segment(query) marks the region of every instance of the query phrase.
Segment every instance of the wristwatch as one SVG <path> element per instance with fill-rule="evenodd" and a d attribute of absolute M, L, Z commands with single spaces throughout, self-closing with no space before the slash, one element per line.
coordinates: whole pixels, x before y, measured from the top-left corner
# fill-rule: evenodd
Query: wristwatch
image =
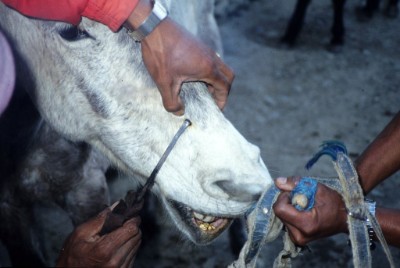
<path fill-rule="evenodd" d="M 367 217 L 366 221 L 366 225 L 369 237 L 370 243 L 370 249 L 375 249 L 374 237 L 376 236 L 372 225 L 369 219 Z M 375 217 L 376 207 L 376 202 L 372 200 L 365 198 L 365 205 L 368 210 L 373 217 Z"/>
<path fill-rule="evenodd" d="M 152 10 L 149 15 L 143 22 L 136 30 L 133 30 L 127 29 L 128 34 L 136 41 L 139 42 L 141 41 L 153 31 L 159 23 L 160 23 L 167 17 L 168 13 L 161 3 L 157 2 L 159 1 L 152 0 L 151 2 L 153 6 Z"/>

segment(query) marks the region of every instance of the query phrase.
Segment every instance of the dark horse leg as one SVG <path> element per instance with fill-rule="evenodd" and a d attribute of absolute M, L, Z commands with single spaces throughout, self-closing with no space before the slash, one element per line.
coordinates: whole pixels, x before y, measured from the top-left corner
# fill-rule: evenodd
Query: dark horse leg
<path fill-rule="evenodd" d="M 364 6 L 358 7 L 356 9 L 356 14 L 359 21 L 364 22 L 362 21 L 367 21 L 371 19 L 376 11 L 379 9 L 380 0 L 367 0 Z"/>
<path fill-rule="evenodd" d="M 377 11 L 379 7 L 379 4 L 380 0 L 367 0 L 365 7 L 365 8 L 368 13 L 369 11 L 372 16 L 373 12 Z"/>
<path fill-rule="evenodd" d="M 333 8 L 333 22 L 331 30 L 332 36 L 330 43 L 333 46 L 340 46 L 344 44 L 345 27 L 344 26 L 344 7 L 346 0 L 332 0 Z"/>
<path fill-rule="evenodd" d="M 284 36 L 281 39 L 282 42 L 289 45 L 293 46 L 295 43 L 299 33 L 301 31 L 306 13 L 307 8 L 312 0 L 297 0 L 297 2 L 295 8 L 285 32 Z"/>
<path fill-rule="evenodd" d="M 399 10 L 398 4 L 398 0 L 389 0 L 384 8 L 383 12 L 386 17 L 391 18 L 396 18 L 398 16 Z"/>

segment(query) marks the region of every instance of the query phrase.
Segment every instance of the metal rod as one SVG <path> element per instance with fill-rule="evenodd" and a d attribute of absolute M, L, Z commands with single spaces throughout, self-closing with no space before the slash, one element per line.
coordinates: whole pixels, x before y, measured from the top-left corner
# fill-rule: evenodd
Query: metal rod
<path fill-rule="evenodd" d="M 145 184 L 139 191 L 138 195 L 137 200 L 141 200 L 149 189 L 154 185 L 155 179 L 159 171 L 169 155 L 172 150 L 180 137 L 191 124 L 191 122 L 189 119 L 185 119 L 185 120 L 177 132 L 174 136 L 164 153 L 153 170 L 151 174 L 148 178 Z"/>

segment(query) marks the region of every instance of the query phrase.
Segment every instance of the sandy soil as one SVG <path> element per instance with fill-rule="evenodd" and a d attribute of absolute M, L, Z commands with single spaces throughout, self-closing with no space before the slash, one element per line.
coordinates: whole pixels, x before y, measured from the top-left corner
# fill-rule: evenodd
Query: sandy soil
<path fill-rule="evenodd" d="M 284 30 L 294 4 L 294 0 L 287 1 L 271 0 L 267 1 L 253 1 L 248 8 L 219 21 L 225 49 L 225 61 L 235 69 L 236 78 L 225 114 L 249 140 L 260 147 L 263 158 L 274 177 L 284 175 L 304 175 L 333 176 L 335 172 L 329 160 L 323 158 L 310 173 L 305 170 L 304 165 L 323 140 L 337 139 L 346 143 L 352 157 L 356 157 L 399 110 L 400 96 L 400 37 L 399 33 L 400 19 L 388 19 L 378 13 L 369 23 L 361 23 L 356 20 L 354 13 L 355 2 L 349 1 L 346 7 L 346 43 L 340 55 L 326 52 L 325 47 L 329 40 L 332 11 L 329 0 L 314 1 L 310 6 L 303 31 L 295 49 L 284 49 L 278 42 Z M 156 239 L 148 241 L 141 250 L 137 259 L 137 267 L 225 267 L 235 259 L 230 250 L 228 237 L 226 233 L 211 245 L 204 247 L 197 247 L 185 241 L 163 217 L 160 222 L 163 226 Z M 352 267 L 352 258 L 346 235 L 338 235 L 332 238 L 324 239 L 310 244 L 311 252 L 306 252 L 294 261 L 294 267 Z M 380 206 L 400 207 L 400 200 L 397 192 L 400 185 L 400 176 L 396 175 L 375 189 L 370 195 Z M 264 247 L 257 267 L 271 267 L 274 258 L 283 245 L 278 240 Z M 388 267 L 379 244 L 373 255 L 374 267 Z M 391 248 L 396 262 L 400 263 L 400 249 Z"/>

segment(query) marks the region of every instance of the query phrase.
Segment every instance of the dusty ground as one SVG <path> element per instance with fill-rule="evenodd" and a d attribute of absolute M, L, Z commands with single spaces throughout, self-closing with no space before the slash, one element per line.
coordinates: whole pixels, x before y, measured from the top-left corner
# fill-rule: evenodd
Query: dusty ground
<path fill-rule="evenodd" d="M 281 47 L 278 41 L 286 26 L 294 1 L 271 0 L 267 1 L 253 1 L 249 9 L 242 11 L 220 21 L 221 31 L 224 42 L 226 62 L 232 66 L 236 73 L 236 77 L 228 105 L 225 113 L 244 136 L 261 148 L 263 158 L 274 177 L 282 175 L 309 174 L 303 167 L 323 140 L 338 139 L 344 141 L 352 156 L 356 157 L 378 133 L 399 109 L 400 97 L 400 37 L 399 33 L 400 19 L 389 20 L 378 13 L 369 23 L 361 23 L 356 20 L 353 10 L 356 3 L 349 1 L 346 7 L 346 21 L 347 33 L 345 46 L 341 54 L 331 54 L 324 49 L 330 37 L 331 12 L 330 0 L 314 1 L 309 8 L 305 26 L 295 49 L 288 50 Z M 136 263 L 138 267 L 225 267 L 237 257 L 230 253 L 229 240 L 226 234 L 208 247 L 196 247 L 185 241 L 165 219 L 163 228 L 157 239 L 149 242 L 141 249 Z M 333 238 L 321 240 L 310 245 L 311 252 L 305 254 L 294 261 L 294 267 L 352 267 L 351 249 L 347 244 L 347 235 L 339 235 Z M 398 192 L 400 181 L 400 174 L 388 180 L 369 195 L 381 206 L 400 207 Z M 271 267 L 273 259 L 282 246 L 279 240 L 265 247 L 259 260 L 259 267 Z M 329 160 L 323 158 L 311 173 L 320 176 L 335 175 Z M 374 267 L 388 267 L 379 245 L 373 254 Z M 400 249 L 392 248 L 395 261 L 400 263 Z"/>

